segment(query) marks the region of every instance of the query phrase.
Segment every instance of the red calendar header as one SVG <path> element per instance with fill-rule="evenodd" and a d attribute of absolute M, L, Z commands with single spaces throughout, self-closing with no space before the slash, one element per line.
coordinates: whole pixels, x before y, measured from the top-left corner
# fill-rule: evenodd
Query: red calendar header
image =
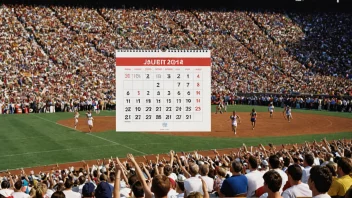
<path fill-rule="evenodd" d="M 116 66 L 211 66 L 211 58 L 168 58 L 164 57 L 154 58 L 139 58 L 141 57 L 136 58 L 130 57 L 132 58 L 121 57 L 117 57 L 116 60 Z"/>

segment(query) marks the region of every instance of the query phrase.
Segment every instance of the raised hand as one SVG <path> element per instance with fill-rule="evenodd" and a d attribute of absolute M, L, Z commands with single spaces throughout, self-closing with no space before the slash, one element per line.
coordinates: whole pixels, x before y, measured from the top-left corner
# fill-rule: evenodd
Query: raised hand
<path fill-rule="evenodd" d="M 136 162 L 134 156 L 131 154 L 127 154 L 127 158 L 132 162 L 135 163 Z"/>
<path fill-rule="evenodd" d="M 115 164 L 115 169 L 116 171 L 120 170 L 122 172 L 123 171 L 121 165 L 118 163 Z"/>
<path fill-rule="evenodd" d="M 216 155 L 218 155 L 219 154 L 217 150 L 215 149 L 213 150 Z"/>

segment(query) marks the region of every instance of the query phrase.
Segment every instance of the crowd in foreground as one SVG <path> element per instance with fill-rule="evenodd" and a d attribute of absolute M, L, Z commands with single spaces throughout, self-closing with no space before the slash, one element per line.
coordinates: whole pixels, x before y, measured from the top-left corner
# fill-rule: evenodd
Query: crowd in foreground
<path fill-rule="evenodd" d="M 256 147 L 247 147 L 245 144 L 240 148 L 226 154 L 221 154 L 215 150 L 213 156 L 204 156 L 197 152 L 189 153 L 176 153 L 171 150 L 169 154 L 169 159 L 162 158 L 156 155 L 154 160 L 146 156 L 143 161 L 137 161 L 132 154 L 127 154 L 127 159 L 120 162 L 119 158 L 98 161 L 96 165 L 84 163 L 82 167 L 72 167 L 68 169 L 61 170 L 58 166 L 50 172 L 31 173 L 27 174 L 22 170 L 20 175 L 12 175 L 9 171 L 1 180 L 0 198 L 71 198 L 94 197 L 98 198 L 139 197 L 171 198 L 186 197 L 190 198 L 211 197 L 236 197 L 285 198 L 304 197 L 327 198 L 331 197 L 348 198 L 352 197 L 352 158 L 351 154 L 352 140 L 340 140 L 329 142 L 324 138 L 321 142 L 306 143 L 302 146 L 294 145 L 282 145 L 280 149 L 270 144 L 267 148 L 261 144 Z"/>

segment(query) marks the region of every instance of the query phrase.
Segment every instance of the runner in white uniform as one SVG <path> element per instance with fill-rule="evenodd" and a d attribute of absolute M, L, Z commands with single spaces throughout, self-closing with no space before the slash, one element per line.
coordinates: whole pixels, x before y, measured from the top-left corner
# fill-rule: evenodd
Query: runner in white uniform
<path fill-rule="evenodd" d="M 283 113 L 286 114 L 285 120 L 286 119 L 287 119 L 289 123 L 292 119 L 293 119 L 291 111 L 291 107 L 290 107 L 287 105 L 284 109 Z"/>
<path fill-rule="evenodd" d="M 80 115 L 78 111 L 76 109 L 74 118 L 75 120 L 75 125 L 74 126 L 76 130 L 76 128 L 78 123 L 78 119 Z"/>
<path fill-rule="evenodd" d="M 269 107 L 268 108 L 269 113 L 270 111 L 270 118 L 273 118 L 274 106 L 272 102 L 271 102 Z"/>
<path fill-rule="evenodd" d="M 236 111 L 233 111 L 233 115 L 230 116 L 230 118 L 232 121 L 232 129 L 236 136 L 236 130 L 238 122 L 237 124 L 237 118 L 240 124 L 241 123 L 240 118 L 236 113 Z"/>
<path fill-rule="evenodd" d="M 90 134 L 93 127 L 93 120 L 94 120 L 92 116 L 91 110 L 90 110 L 86 113 L 88 120 L 89 132 Z"/>

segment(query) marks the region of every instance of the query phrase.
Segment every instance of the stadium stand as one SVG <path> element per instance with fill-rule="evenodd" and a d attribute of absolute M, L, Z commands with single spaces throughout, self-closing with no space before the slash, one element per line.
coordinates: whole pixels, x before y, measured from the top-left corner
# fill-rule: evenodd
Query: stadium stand
<path fill-rule="evenodd" d="M 212 49 L 213 101 L 230 93 L 229 103 L 266 105 L 272 100 L 278 107 L 284 103 L 305 108 L 317 108 L 321 105 L 328 110 L 351 111 L 352 102 L 346 96 L 352 96 L 351 78 L 352 40 L 351 13 L 334 13 L 322 12 L 304 13 L 288 11 L 205 9 L 119 8 L 101 7 L 93 8 L 69 5 L 46 5 L 0 4 L 0 68 L 1 86 L 0 107 L 2 113 L 13 113 L 16 105 L 30 108 L 37 112 L 69 111 L 76 107 L 84 110 L 94 102 L 108 109 L 113 108 L 115 98 L 114 49 L 154 49 L 158 48 L 177 49 Z M 247 177 L 241 179 L 243 189 L 253 189 L 247 197 L 257 196 L 266 197 L 265 189 L 277 192 L 271 184 L 264 183 L 264 179 L 282 181 L 288 175 L 284 171 L 294 165 L 300 165 L 293 180 L 291 174 L 286 183 L 276 183 L 276 188 L 282 186 L 281 192 L 291 193 L 293 185 L 301 185 L 312 197 L 325 192 L 330 196 L 349 197 L 352 190 L 351 172 L 352 168 L 351 154 L 352 140 L 340 140 L 329 143 L 325 139 L 320 142 L 307 143 L 303 145 L 284 145 L 280 148 L 259 146 L 254 151 L 244 146 L 239 151 L 221 156 L 215 149 L 214 156 L 203 156 L 198 153 L 176 153 L 170 150 L 170 159 L 145 160 L 141 166 L 129 153 L 126 160 L 112 159 L 99 163 L 63 170 L 58 167 L 50 173 L 27 173 L 23 171 L 21 175 L 12 175 L 9 171 L 1 180 L 0 197 L 28 197 L 133 197 L 213 197 L 225 195 L 236 196 L 237 189 L 232 189 L 231 177 L 241 173 Z M 331 96 L 323 99 L 315 96 L 295 97 L 279 95 L 293 93 L 321 94 Z M 315 176 L 304 185 L 294 183 L 308 174 Z M 261 93 L 261 95 L 235 96 L 248 93 Z M 269 172 L 268 176 L 263 176 L 270 168 L 280 174 Z M 326 178 L 318 184 L 320 177 Z M 274 93 L 271 97 L 267 92 Z"/>
<path fill-rule="evenodd" d="M 86 106 L 91 99 L 100 104 L 114 105 L 114 49 L 154 49 L 158 48 L 177 49 L 212 49 L 212 90 L 215 94 L 224 95 L 230 93 L 236 95 L 247 93 L 269 93 L 286 94 L 295 93 L 318 94 L 337 96 L 351 96 L 351 43 L 350 13 L 329 14 L 323 13 L 301 13 L 286 11 L 228 10 L 218 11 L 175 9 L 147 9 L 92 8 L 73 6 L 59 6 L 55 5 L 45 6 L 7 4 L 1 6 L 2 17 L 2 48 L 0 56 L 1 72 L 2 110 L 6 109 L 13 113 L 16 105 L 27 106 L 35 112 L 49 110 L 53 106 L 51 111 L 70 110 L 75 106 Z"/>

